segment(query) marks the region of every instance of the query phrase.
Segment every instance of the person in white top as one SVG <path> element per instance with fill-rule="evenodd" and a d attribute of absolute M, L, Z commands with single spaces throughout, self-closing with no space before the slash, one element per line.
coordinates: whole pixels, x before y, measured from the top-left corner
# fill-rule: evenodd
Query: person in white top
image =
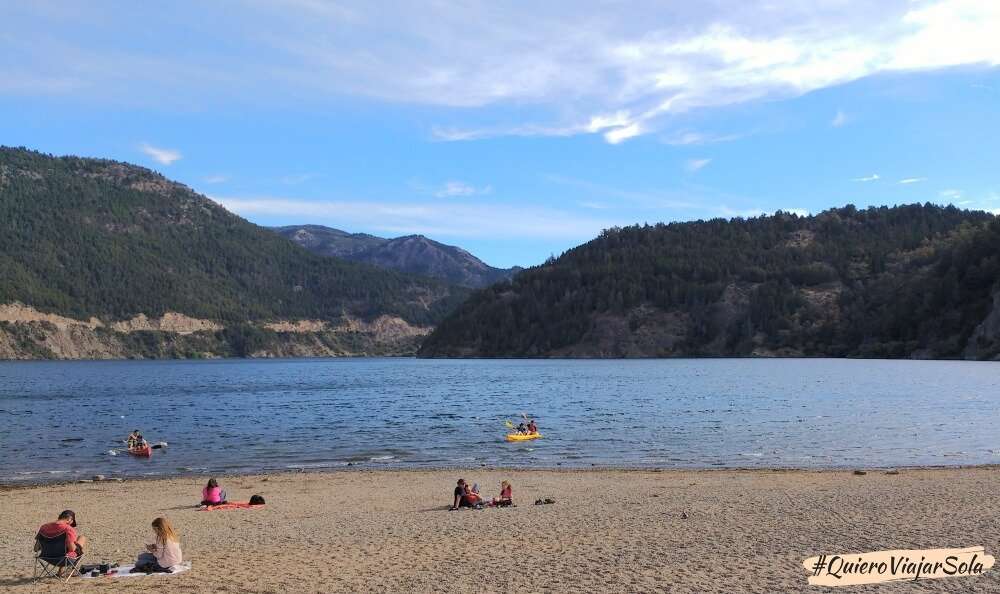
<path fill-rule="evenodd" d="M 154 534 L 154 543 L 146 546 L 146 552 L 140 554 L 132 571 L 137 572 L 169 572 L 170 568 L 182 562 L 182 554 L 178 536 L 168 520 L 163 517 L 158 517 L 151 522 Z"/>

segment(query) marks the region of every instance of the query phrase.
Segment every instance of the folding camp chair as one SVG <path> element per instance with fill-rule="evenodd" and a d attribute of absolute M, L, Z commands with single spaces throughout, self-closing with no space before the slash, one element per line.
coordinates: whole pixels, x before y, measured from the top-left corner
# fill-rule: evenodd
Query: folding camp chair
<path fill-rule="evenodd" d="M 50 538 L 45 537 L 40 534 L 36 534 L 36 542 L 39 547 L 38 554 L 34 557 L 33 572 L 33 579 L 37 580 L 46 577 L 56 577 L 68 581 L 75 574 L 79 574 L 82 566 L 82 554 L 74 558 L 66 556 L 66 533 Z M 68 574 L 64 576 L 63 572 L 68 569 Z"/>

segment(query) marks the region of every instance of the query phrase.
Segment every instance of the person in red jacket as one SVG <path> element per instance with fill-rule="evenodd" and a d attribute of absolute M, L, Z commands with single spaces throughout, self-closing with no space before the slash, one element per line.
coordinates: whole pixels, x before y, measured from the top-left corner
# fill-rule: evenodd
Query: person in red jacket
<path fill-rule="evenodd" d="M 72 510 L 65 510 L 59 515 L 57 520 L 43 525 L 38 529 L 38 535 L 47 538 L 52 538 L 57 537 L 65 533 L 66 557 L 70 559 L 75 559 L 83 555 L 87 540 L 84 536 L 78 534 L 76 530 L 77 525 L 76 521 L 75 514 Z M 35 552 L 41 549 L 40 543 L 36 540 L 35 547 Z"/>
<path fill-rule="evenodd" d="M 491 502 L 491 506 L 500 507 L 513 506 L 512 495 L 512 488 L 510 482 L 506 480 L 501 482 L 501 489 L 499 498 L 494 498 Z"/>

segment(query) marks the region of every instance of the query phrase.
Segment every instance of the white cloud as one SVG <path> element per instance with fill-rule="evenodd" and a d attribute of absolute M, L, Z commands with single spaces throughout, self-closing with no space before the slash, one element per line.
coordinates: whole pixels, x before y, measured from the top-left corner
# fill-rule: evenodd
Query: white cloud
<path fill-rule="evenodd" d="M 862 177 L 854 178 L 850 181 L 861 182 L 868 182 L 880 180 L 880 176 L 876 173 L 871 174 L 873 175 Z"/>
<path fill-rule="evenodd" d="M 896 183 L 903 185 L 907 185 L 921 182 L 926 181 L 927 177 L 914 177 L 912 178 L 907 178 L 901 179 Z"/>
<path fill-rule="evenodd" d="M 996 208 L 994 209 L 990 209 L 986 211 L 996 216 L 1000 216 L 1000 208 Z"/>
<path fill-rule="evenodd" d="M 155 147 L 147 143 L 142 143 L 139 147 L 140 150 L 155 161 L 163 165 L 168 166 L 182 158 L 182 154 L 178 150 Z"/>
<path fill-rule="evenodd" d="M 210 197 L 232 212 L 251 218 L 262 217 L 287 223 L 306 219 L 312 222 L 329 224 L 343 228 L 360 229 L 392 234 L 422 234 L 439 237 L 494 237 L 583 240 L 594 238 L 605 228 L 633 223 L 625 220 L 579 216 L 571 212 L 550 208 L 508 204 L 492 204 L 461 202 L 435 203 L 390 203 L 352 200 L 317 202 L 277 197 L 221 197 Z"/>
<path fill-rule="evenodd" d="M 205 183 L 212 184 L 216 184 L 228 182 L 230 178 L 226 175 L 217 174 L 219 175 L 212 175 L 204 178 Z"/>
<path fill-rule="evenodd" d="M 943 198 L 951 200 L 955 200 L 961 197 L 962 195 L 961 191 L 956 189 L 946 189 L 939 192 L 939 196 Z"/>
<path fill-rule="evenodd" d="M 669 145 L 679 146 L 700 145 L 728 142 L 742 138 L 744 135 L 737 134 L 715 135 L 691 131 L 685 131 L 662 137 L 661 141 Z"/>
<path fill-rule="evenodd" d="M 611 144 L 618 144 L 630 138 L 640 135 L 642 132 L 642 126 L 638 123 L 634 122 L 625 126 L 614 128 L 604 133 L 604 137 L 607 142 Z"/>
<path fill-rule="evenodd" d="M 255 0 L 235 12 L 209 4 L 198 21 L 177 21 L 168 4 L 143 6 L 142 20 L 162 24 L 157 32 L 165 47 L 184 47 L 187 51 L 164 51 L 147 43 L 136 13 L 124 10 L 95 19 L 81 9 L 52 11 L 43 3 L 23 3 L 7 17 L 0 46 L 11 58 L 0 83 L 0 93 L 85 96 L 138 105 L 272 100 L 279 96 L 321 101 L 349 94 L 398 103 L 451 107 L 512 106 L 530 118 L 496 123 L 493 113 L 465 112 L 461 124 L 433 129 L 434 138 L 456 140 L 501 135 L 546 135 L 601 134 L 611 143 L 662 130 L 676 113 L 754 101 L 789 98 L 881 73 L 1000 63 L 1000 2 L 985 0 L 852 0 L 764 2 L 725 0 L 666 4 L 652 0 L 623 3 L 544 2 L 527 5 L 509 0 L 463 3 L 355 3 L 348 9 L 316 0 Z M 603 114 L 625 114 L 609 126 L 592 126 Z M 225 22 L 223 32 L 201 23 Z M 475 125 L 479 116 L 490 117 L 491 125 Z"/>
<path fill-rule="evenodd" d="M 492 186 L 476 187 L 461 181 L 452 180 L 446 182 L 438 189 L 433 194 L 438 197 L 464 197 L 477 195 L 488 194 L 492 192 Z"/>
<path fill-rule="evenodd" d="M 846 113 L 841 110 L 838 110 L 833 118 L 829 124 L 834 127 L 840 127 L 844 125 L 848 122 L 848 117 Z"/>
<path fill-rule="evenodd" d="M 696 172 L 700 170 L 709 164 L 713 160 L 709 158 L 703 158 L 701 159 L 690 159 L 685 162 L 685 168 L 690 172 Z"/>

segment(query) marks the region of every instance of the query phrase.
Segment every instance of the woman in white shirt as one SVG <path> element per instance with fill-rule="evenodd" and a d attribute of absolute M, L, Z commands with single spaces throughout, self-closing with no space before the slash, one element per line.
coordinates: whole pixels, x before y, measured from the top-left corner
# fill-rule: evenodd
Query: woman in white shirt
<path fill-rule="evenodd" d="M 146 552 L 140 554 L 132 572 L 170 572 L 170 568 L 182 562 L 182 554 L 179 542 L 179 538 L 168 520 L 163 517 L 158 517 L 151 522 L 154 533 L 154 543 L 146 546 Z"/>

